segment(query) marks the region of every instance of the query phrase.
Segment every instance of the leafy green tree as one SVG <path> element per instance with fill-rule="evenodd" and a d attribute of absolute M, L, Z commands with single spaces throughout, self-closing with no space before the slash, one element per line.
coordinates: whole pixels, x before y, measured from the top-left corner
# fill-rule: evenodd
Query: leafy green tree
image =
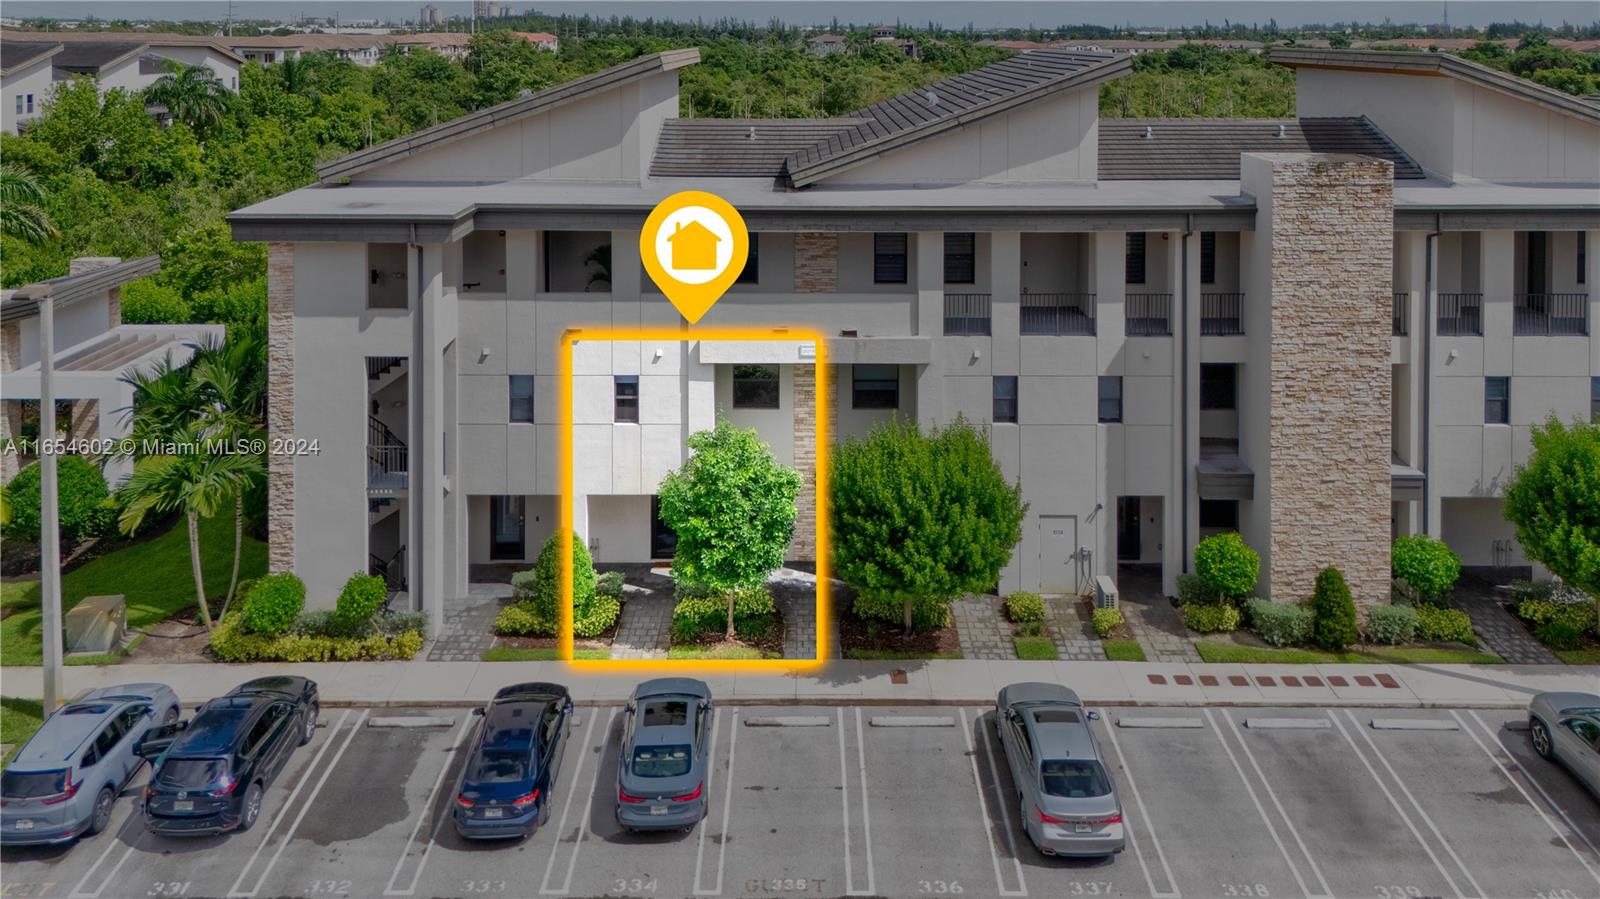
<path fill-rule="evenodd" d="M 1543 425 L 1532 429 L 1532 451 L 1527 464 L 1517 468 L 1505 494 L 1504 515 L 1515 526 L 1515 536 L 1524 553 L 1569 584 L 1600 598 L 1600 426 L 1578 420 L 1566 426 L 1553 416 Z"/>
<path fill-rule="evenodd" d="M 22 166 L 0 163 L 0 234 L 30 243 L 38 243 L 57 234 L 56 230 L 43 206 L 45 192 L 36 179 L 32 171 Z"/>
<path fill-rule="evenodd" d="M 1236 531 L 1209 536 L 1198 543 L 1194 551 L 1195 572 L 1208 593 L 1220 601 L 1247 596 L 1254 590 L 1260 569 L 1259 556 Z"/>
<path fill-rule="evenodd" d="M 473 80 L 472 97 L 474 108 L 483 108 L 513 99 L 525 91 L 537 91 L 554 84 L 558 77 L 556 55 L 539 48 L 508 30 L 482 31 L 471 38 L 465 65 Z"/>
<path fill-rule="evenodd" d="M 1359 638 L 1357 613 L 1351 593 L 1340 571 L 1335 567 L 1330 566 L 1322 570 L 1316 578 L 1312 602 L 1314 620 L 1313 627 L 1313 637 L 1318 646 L 1329 651 L 1338 652 L 1357 642 Z"/>
<path fill-rule="evenodd" d="M 1021 536 L 1021 523 L 1028 507 L 1022 502 L 1020 484 L 1008 482 L 991 455 L 987 432 L 960 418 L 948 426 L 922 433 L 915 421 L 897 419 L 876 428 L 866 440 L 850 438 L 834 451 L 830 481 L 833 557 L 837 575 L 858 592 L 857 613 L 878 616 L 896 608 L 907 633 L 920 621 L 934 624 L 947 618 L 949 602 L 963 594 L 992 589 Z"/>
<path fill-rule="evenodd" d="M 192 65 L 169 59 L 166 63 L 167 72 L 144 90 L 147 102 L 164 106 L 173 118 L 202 133 L 220 124 L 226 111 L 231 94 L 213 70 L 203 65 Z"/>
<path fill-rule="evenodd" d="M 1459 577 L 1461 569 L 1461 559 L 1444 541 L 1425 535 L 1402 536 L 1394 540 L 1391 553 L 1392 576 L 1402 581 L 1421 599 L 1432 599 L 1443 596 L 1451 590 Z"/>
<path fill-rule="evenodd" d="M 672 568 L 676 580 L 727 593 L 727 638 L 733 638 L 735 590 L 761 587 L 768 574 L 783 563 L 797 514 L 795 503 L 802 480 L 796 471 L 778 464 L 754 429 L 741 429 L 720 418 L 713 430 L 697 432 L 687 440 L 692 454 L 681 468 L 665 476 L 659 489 L 661 520 L 678 535 Z"/>

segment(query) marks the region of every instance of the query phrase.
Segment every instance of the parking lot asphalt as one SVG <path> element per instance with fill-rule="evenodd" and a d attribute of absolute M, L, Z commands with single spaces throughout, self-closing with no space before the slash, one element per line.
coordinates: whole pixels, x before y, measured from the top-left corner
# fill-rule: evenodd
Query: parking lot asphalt
<path fill-rule="evenodd" d="M 736 707 L 716 712 L 708 818 L 689 832 L 640 835 L 621 832 L 612 818 L 621 719 L 615 707 L 580 708 L 547 823 L 530 840 L 470 844 L 455 835 L 447 814 L 474 719 L 462 710 L 329 709 L 314 741 L 298 751 L 267 797 L 262 817 L 251 832 L 196 840 L 160 839 L 144 832 L 134 806 L 144 775 L 129 787 L 108 832 L 66 848 L 3 850 L 0 895 L 93 899 L 152 897 L 749 897 L 1189 897 L 1372 897 L 1376 899 L 1575 899 L 1600 895 L 1600 805 L 1563 770 L 1534 756 L 1515 713 L 1474 710 L 1103 708 L 1095 730 L 1123 799 L 1130 840 L 1127 851 L 1110 863 L 1045 858 L 1028 843 L 988 707 Z M 427 727 L 378 727 L 374 718 L 412 715 L 439 718 Z"/>

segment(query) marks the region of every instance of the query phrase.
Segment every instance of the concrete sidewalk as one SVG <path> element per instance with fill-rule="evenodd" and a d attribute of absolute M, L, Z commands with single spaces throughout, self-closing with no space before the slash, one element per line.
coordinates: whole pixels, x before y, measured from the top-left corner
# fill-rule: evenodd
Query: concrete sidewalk
<path fill-rule="evenodd" d="M 1087 702 L 1105 705 L 1349 706 L 1523 708 L 1537 692 L 1560 690 L 1600 692 L 1600 667 L 1491 665 L 1268 665 L 1038 661 L 924 660 L 873 662 L 839 660 L 820 670 L 801 674 L 712 674 L 701 676 L 724 704 L 988 704 L 1004 684 L 1027 680 L 1059 682 L 1075 689 Z M 620 704 L 644 674 L 579 672 L 560 662 L 446 662 L 414 661 L 282 664 L 208 664 L 87 666 L 66 668 L 66 696 L 99 686 L 147 681 L 169 683 L 187 703 L 209 699 L 248 679 L 289 672 L 318 681 L 324 706 L 476 705 L 488 700 L 497 688 L 513 683 L 544 680 L 568 684 L 578 703 Z M 43 695 L 41 668 L 0 668 L 0 695 L 33 698 Z M 673 674 L 673 665 L 662 664 L 661 674 Z"/>

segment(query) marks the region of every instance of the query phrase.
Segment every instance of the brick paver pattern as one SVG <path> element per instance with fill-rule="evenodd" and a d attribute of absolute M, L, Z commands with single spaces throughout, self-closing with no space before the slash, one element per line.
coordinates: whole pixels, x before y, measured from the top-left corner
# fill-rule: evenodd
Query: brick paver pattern
<path fill-rule="evenodd" d="M 500 608 L 511 601 L 511 586 L 507 583 L 474 583 L 469 586 L 468 596 L 446 605 L 442 632 L 435 637 L 427 653 L 427 661 L 479 661 L 494 642 L 493 625 Z"/>
<path fill-rule="evenodd" d="M 1059 658 L 1063 660 L 1080 661 L 1098 661 L 1105 660 L 1104 648 L 1100 639 L 1094 632 L 1083 601 L 1075 596 L 1046 596 L 1047 630 L 1053 641 Z"/>
<path fill-rule="evenodd" d="M 1012 639 L 1012 627 L 1004 618 L 1001 610 L 1003 601 L 1000 597 L 986 594 L 976 594 L 963 597 L 951 603 L 952 622 L 957 631 L 963 657 L 967 659 L 1014 660 L 1018 657 Z"/>
<path fill-rule="evenodd" d="M 1498 655 L 1508 664 L 1561 664 L 1560 659 L 1549 649 L 1534 639 L 1523 624 L 1501 602 L 1491 584 L 1477 578 L 1463 577 L 1452 595 L 1454 605 L 1469 615 L 1475 632 L 1488 650 Z"/>
<path fill-rule="evenodd" d="M 1201 660 L 1179 610 L 1162 592 L 1159 570 L 1125 566 L 1118 573 L 1119 607 L 1129 628 L 1144 650 L 1149 661 L 1197 663 Z"/>

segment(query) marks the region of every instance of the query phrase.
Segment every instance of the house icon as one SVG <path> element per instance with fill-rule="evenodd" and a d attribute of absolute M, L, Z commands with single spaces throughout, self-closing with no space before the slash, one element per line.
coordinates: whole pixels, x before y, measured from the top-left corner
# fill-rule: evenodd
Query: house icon
<path fill-rule="evenodd" d="M 673 234 L 667 237 L 672 246 L 672 268 L 679 270 L 713 270 L 717 268 L 717 246 L 719 239 L 715 233 L 695 220 L 686 224 L 678 223 Z"/>

